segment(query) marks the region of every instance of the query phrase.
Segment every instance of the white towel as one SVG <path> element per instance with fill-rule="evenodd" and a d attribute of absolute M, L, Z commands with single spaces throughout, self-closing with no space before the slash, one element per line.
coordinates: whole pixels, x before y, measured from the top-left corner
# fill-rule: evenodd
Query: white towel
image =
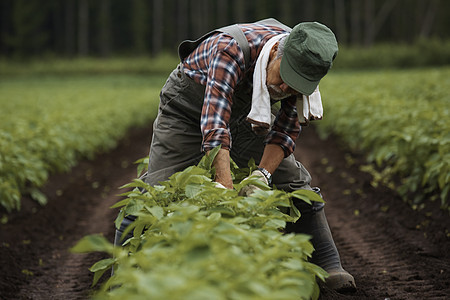
<path fill-rule="evenodd" d="M 301 95 L 297 97 L 296 105 L 299 122 L 302 125 L 308 125 L 310 120 L 318 120 L 322 119 L 323 115 L 323 109 L 321 99 L 321 95 L 319 90 L 319 86 L 317 86 L 313 93 L 309 96 Z"/>
<path fill-rule="evenodd" d="M 262 133 L 268 133 L 272 123 L 271 116 L 271 111 L 270 96 L 266 85 L 267 67 L 271 49 L 282 37 L 289 34 L 281 34 L 271 38 L 263 47 L 256 62 L 253 78 L 253 88 L 251 109 L 246 119 L 252 124 L 252 128 L 255 132 Z"/>
<path fill-rule="evenodd" d="M 267 134 L 272 126 L 274 120 L 271 113 L 271 105 L 270 96 L 266 85 L 267 67 L 269 59 L 270 51 L 276 42 L 277 42 L 284 36 L 289 34 L 282 34 L 271 38 L 263 47 L 255 65 L 255 68 L 253 76 L 253 88 L 251 109 L 246 120 L 252 124 L 252 129 L 259 134 Z M 302 125 L 307 125 L 311 119 L 312 120 L 322 119 L 323 111 L 320 93 L 318 87 L 310 96 L 298 95 L 296 104 L 299 122 Z"/>

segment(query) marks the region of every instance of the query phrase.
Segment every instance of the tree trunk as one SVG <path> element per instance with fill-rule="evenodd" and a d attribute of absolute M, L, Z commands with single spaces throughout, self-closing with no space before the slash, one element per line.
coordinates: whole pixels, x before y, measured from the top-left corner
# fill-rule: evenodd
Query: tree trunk
<path fill-rule="evenodd" d="M 189 23 L 188 16 L 187 12 L 189 11 L 189 5 L 188 1 L 184 0 L 177 0 L 177 4 L 176 8 L 177 12 L 177 34 L 176 38 L 178 43 L 188 38 L 189 38 Z"/>
<path fill-rule="evenodd" d="M 147 49 L 147 19 L 148 21 L 147 14 L 148 9 L 144 0 L 133 0 L 132 5 L 132 29 L 134 46 L 133 50 L 140 54 L 145 53 Z M 161 24 L 158 26 L 162 26 Z"/>
<path fill-rule="evenodd" d="M 233 13 L 234 19 L 233 23 L 246 22 L 249 20 L 246 20 L 246 1 L 238 0 L 234 0 L 233 7 L 234 5 Z"/>
<path fill-rule="evenodd" d="M 79 0 L 78 4 L 78 54 L 82 56 L 88 55 L 89 51 L 89 9 L 88 0 Z"/>
<path fill-rule="evenodd" d="M 297 24 L 293 24 L 292 17 L 292 1 L 290 0 L 282 0 L 280 4 L 281 4 L 281 16 L 280 21 L 285 24 L 289 26 L 292 26 Z"/>
<path fill-rule="evenodd" d="M 218 27 L 229 25 L 228 10 L 229 5 L 228 1 L 218 0 L 217 1 L 217 23 L 215 27 L 220 28 Z"/>
<path fill-rule="evenodd" d="M 110 12 L 111 6 L 111 0 L 101 0 L 100 5 L 100 10 L 99 25 L 100 29 L 99 36 L 99 47 L 100 55 L 104 57 L 111 55 L 111 10 Z"/>
<path fill-rule="evenodd" d="M 153 3 L 153 19 L 152 42 L 152 54 L 154 55 L 158 55 L 162 51 L 163 45 L 163 27 L 164 29 L 163 22 L 163 0 L 154 0 Z"/>
<path fill-rule="evenodd" d="M 268 4 L 266 0 L 255 0 L 254 6 L 255 6 L 253 10 L 255 15 L 254 18 L 255 19 L 250 21 L 253 21 L 260 20 L 268 17 Z"/>
<path fill-rule="evenodd" d="M 352 0 L 351 5 L 351 11 L 350 18 L 351 28 L 350 26 L 351 32 L 351 44 L 356 45 L 360 45 L 361 43 L 361 1 L 359 0 Z"/>
<path fill-rule="evenodd" d="M 347 35 L 346 20 L 346 13 L 344 0 L 334 0 L 335 6 L 335 16 L 336 32 L 337 38 L 340 43 L 346 44 L 348 39 Z"/>
<path fill-rule="evenodd" d="M 210 31 L 211 30 L 215 28 L 211 28 L 212 24 L 210 24 L 211 16 L 210 4 L 210 0 L 201 0 L 201 4 L 199 9 L 202 16 L 200 19 L 201 20 L 200 24 L 200 28 L 203 34 Z"/>
<path fill-rule="evenodd" d="M 374 18 L 375 13 L 374 4 L 373 0 L 366 0 L 365 3 L 366 4 L 365 11 L 365 37 L 364 42 L 365 46 L 369 46 L 373 45 L 375 39 L 377 34 L 389 15 L 392 11 L 396 4 L 397 4 L 398 0 L 386 0 L 383 4 L 381 8 Z"/>
<path fill-rule="evenodd" d="M 303 6 L 303 16 L 304 16 L 302 21 L 314 21 L 316 16 L 315 13 L 315 1 L 317 0 L 307 0 L 303 2 L 305 3 Z"/>
<path fill-rule="evenodd" d="M 4 1 L 0 1 L 0 54 L 9 54 L 9 48 L 6 44 L 5 37 L 9 36 L 10 35 L 11 27 L 11 18 L 12 4 L 9 2 Z"/>
<path fill-rule="evenodd" d="M 198 1 L 200 0 L 191 0 L 190 5 L 190 20 L 192 27 L 192 38 L 195 39 L 199 38 L 203 33 L 202 26 L 201 17 L 202 19 L 201 11 L 198 6 L 200 2 Z"/>
<path fill-rule="evenodd" d="M 375 16 L 374 9 L 374 1 L 372 0 L 365 0 L 364 3 L 364 45 L 367 47 L 371 45 L 372 44 L 374 35 L 373 32 L 374 14 Z"/>
<path fill-rule="evenodd" d="M 51 16 L 53 20 L 53 23 L 50 34 L 53 45 L 52 50 L 56 53 L 63 53 L 65 48 L 65 43 L 64 38 L 65 34 L 64 27 L 64 11 L 65 7 L 63 2 L 53 2 L 50 8 Z"/>
<path fill-rule="evenodd" d="M 439 5 L 440 0 L 431 0 L 428 4 L 428 8 L 421 27 L 419 35 L 421 37 L 427 38 L 430 36 L 432 27 L 436 16 Z"/>
<path fill-rule="evenodd" d="M 65 3 L 65 33 L 64 37 L 65 45 L 65 53 L 68 55 L 74 55 L 76 51 L 75 44 L 75 38 L 76 40 L 75 33 L 75 4 L 74 0 L 67 0 L 63 3 Z"/>

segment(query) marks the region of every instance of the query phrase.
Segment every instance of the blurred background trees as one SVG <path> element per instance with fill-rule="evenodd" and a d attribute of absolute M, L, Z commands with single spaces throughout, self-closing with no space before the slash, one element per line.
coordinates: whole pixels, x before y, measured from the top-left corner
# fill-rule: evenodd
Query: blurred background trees
<path fill-rule="evenodd" d="M 421 38 L 449 39 L 450 17 L 450 1 L 441 0 L 248 0 L 53 0 L 0 0 L 0 57 L 21 57 L 45 55 L 66 56 L 99 56 L 104 57 L 112 55 L 156 55 L 164 51 L 175 53 L 177 44 L 184 39 L 194 39 L 215 28 L 238 22 L 250 22 L 269 17 L 273 17 L 290 26 L 294 26 L 301 21 L 318 21 L 327 25 L 335 32 L 341 45 L 369 47 L 374 44 L 382 42 L 395 43 L 411 43 Z"/>

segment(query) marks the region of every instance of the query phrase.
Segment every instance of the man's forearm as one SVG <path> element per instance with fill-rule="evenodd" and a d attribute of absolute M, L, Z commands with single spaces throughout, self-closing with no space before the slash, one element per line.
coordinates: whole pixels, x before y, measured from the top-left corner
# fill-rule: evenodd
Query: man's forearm
<path fill-rule="evenodd" d="M 220 149 L 215 158 L 213 162 L 214 168 L 215 166 L 216 174 L 215 181 L 222 184 L 223 185 L 227 188 L 232 189 L 233 187 L 230 166 L 230 155 L 228 150 L 224 149 Z"/>
<path fill-rule="evenodd" d="M 260 163 L 259 166 L 260 167 L 265 169 L 272 174 L 273 174 L 278 167 L 281 162 L 284 158 L 284 152 L 281 146 L 273 144 L 267 144 L 264 149 L 263 155 Z"/>

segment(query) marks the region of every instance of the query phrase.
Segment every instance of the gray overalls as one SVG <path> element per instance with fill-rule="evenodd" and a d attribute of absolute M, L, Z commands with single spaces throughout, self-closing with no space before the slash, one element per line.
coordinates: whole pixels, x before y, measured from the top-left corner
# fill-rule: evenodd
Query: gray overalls
<path fill-rule="evenodd" d="M 158 116 L 153 124 L 153 134 L 149 158 L 149 166 L 146 181 L 152 185 L 156 185 L 160 181 L 167 180 L 170 175 L 187 167 L 198 163 L 204 154 L 201 150 L 202 136 L 200 129 L 200 119 L 204 98 L 205 87 L 191 79 L 184 73 L 182 63 L 172 72 L 161 92 Z M 239 82 L 233 97 L 232 111 L 229 124 L 232 141 L 231 158 L 241 167 L 247 167 L 248 162 L 252 157 L 257 165 L 260 161 L 264 148 L 264 136 L 259 136 L 254 133 L 246 119 L 251 107 L 251 85 L 247 76 Z M 296 161 L 293 154 L 285 158 L 273 175 L 273 183 L 279 189 L 291 191 L 303 188 L 310 189 L 309 184 L 312 178 L 302 164 Z M 206 38 L 214 32 L 224 32 L 232 36 L 243 50 L 247 68 L 249 60 L 249 45 L 243 33 L 237 25 L 222 28 L 209 33 L 196 41 L 186 41 L 180 44 L 179 55 L 182 60 Z M 273 19 L 269 19 L 258 22 L 267 25 L 274 25 L 290 31 L 288 27 Z"/>

